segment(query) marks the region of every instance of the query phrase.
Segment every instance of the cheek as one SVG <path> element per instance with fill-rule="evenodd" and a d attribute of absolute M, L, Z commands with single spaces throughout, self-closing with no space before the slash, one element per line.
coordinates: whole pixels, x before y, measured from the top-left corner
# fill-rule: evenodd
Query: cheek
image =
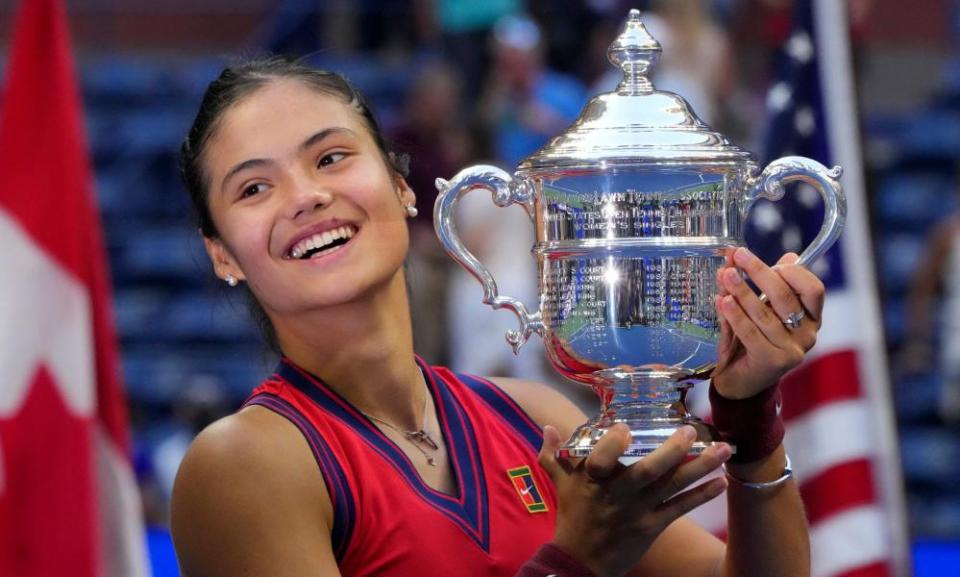
<path fill-rule="evenodd" d="M 369 219 L 369 240 L 374 246 L 374 252 L 383 256 L 388 256 L 392 260 L 403 260 L 409 245 L 409 235 L 408 220 L 394 189 L 390 188 L 387 192 L 369 196 L 365 199 L 368 207 L 366 211 Z"/>
<path fill-rule="evenodd" d="M 249 277 L 258 266 L 258 261 L 269 255 L 269 229 L 261 219 L 252 218 L 248 215 L 236 214 L 231 216 L 221 227 L 222 234 L 239 266 Z"/>
<path fill-rule="evenodd" d="M 390 175 L 380 163 L 371 161 L 350 174 L 347 186 L 354 201 L 361 205 L 369 215 L 377 220 L 393 220 L 404 216 L 399 196 L 401 191 L 395 186 Z"/>

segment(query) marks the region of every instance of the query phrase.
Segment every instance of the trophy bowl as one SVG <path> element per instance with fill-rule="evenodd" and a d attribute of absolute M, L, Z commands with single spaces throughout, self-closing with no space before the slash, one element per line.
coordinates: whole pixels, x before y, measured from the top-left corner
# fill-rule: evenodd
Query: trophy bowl
<path fill-rule="evenodd" d="M 658 448 L 679 426 L 693 425 L 699 435 L 690 452 L 699 453 L 720 439 L 714 429 L 686 411 L 685 392 L 696 382 L 709 378 L 716 363 L 720 324 L 713 300 L 719 291 L 715 277 L 728 252 L 744 244 L 742 227 L 751 207 L 760 198 L 779 200 L 787 183 L 801 180 L 816 189 L 824 201 L 824 223 L 817 236 L 800 256 L 800 264 L 807 264 L 828 249 L 839 236 L 845 217 L 845 201 L 839 181 L 841 171 L 802 157 L 783 157 L 760 170 L 753 157 L 702 122 L 679 95 L 655 90 L 646 75 L 660 53 L 660 45 L 647 33 L 637 10 L 632 10 L 620 35 L 607 52 L 611 62 L 623 69 L 624 78 L 615 91 L 592 98 L 575 124 L 520 164 L 513 175 L 495 166 L 479 165 L 464 169 L 450 180 L 439 179 L 434 219 L 438 237 L 448 253 L 482 284 L 485 304 L 514 311 L 521 325 L 505 335 L 516 353 L 533 333 L 541 335 L 552 366 L 565 378 L 592 386 L 601 400 L 601 414 L 579 428 L 560 450 L 560 456 L 585 457 L 610 426 L 621 421 L 629 426 L 632 438 L 624 456 L 641 457 Z M 491 192 L 496 206 L 523 205 L 536 231 L 533 253 L 538 266 L 540 303 L 534 312 L 517 299 L 500 295 L 491 273 L 460 241 L 452 215 L 460 197 L 479 188 Z"/>

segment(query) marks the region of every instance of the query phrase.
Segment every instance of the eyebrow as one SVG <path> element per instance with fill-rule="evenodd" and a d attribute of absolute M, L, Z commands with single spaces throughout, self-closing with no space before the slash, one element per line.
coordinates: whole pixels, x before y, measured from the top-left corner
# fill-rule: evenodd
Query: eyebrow
<path fill-rule="evenodd" d="M 352 130 L 345 127 L 331 127 L 319 131 L 310 136 L 301 143 L 298 148 L 298 152 L 303 152 L 329 137 L 335 134 L 347 133 L 355 137 L 358 135 Z M 274 160 L 265 158 L 253 158 L 241 162 L 231 168 L 224 177 L 221 183 L 221 190 L 225 189 L 227 182 L 239 173 L 250 168 L 272 164 Z"/>

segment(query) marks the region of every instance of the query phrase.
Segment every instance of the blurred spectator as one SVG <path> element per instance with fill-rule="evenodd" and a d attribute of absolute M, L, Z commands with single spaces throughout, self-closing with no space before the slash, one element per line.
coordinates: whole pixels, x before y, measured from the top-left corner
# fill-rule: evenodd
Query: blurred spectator
<path fill-rule="evenodd" d="M 422 67 L 412 81 L 405 99 L 405 112 L 398 124 L 391 129 L 390 136 L 399 149 L 410 155 L 410 172 L 406 180 L 417 195 L 417 203 L 420 213 L 412 222 L 418 233 L 426 230 L 433 240 L 432 210 L 437 194 L 434 181 L 439 177 L 449 178 L 464 166 L 474 154 L 474 148 L 471 138 L 471 127 L 467 122 L 460 106 L 460 77 L 445 62 L 433 62 Z"/>
<path fill-rule="evenodd" d="M 498 161 L 509 167 L 514 167 L 525 157 L 533 153 L 552 137 L 565 130 L 578 115 L 585 101 L 585 88 L 574 78 L 548 69 L 543 62 L 543 44 L 539 27 L 532 19 L 524 16 L 512 16 L 501 19 L 495 26 L 493 40 L 494 65 L 481 101 L 481 111 L 491 131 L 495 155 Z"/>
<path fill-rule="evenodd" d="M 510 173 L 523 158 L 533 153 L 552 137 L 566 130 L 578 115 L 585 101 L 585 91 L 577 80 L 550 70 L 543 64 L 543 46 L 539 26 L 528 17 L 510 16 L 499 21 L 495 27 L 492 47 L 495 62 L 480 104 L 491 135 L 497 163 Z M 458 370 L 480 374 L 515 376 L 546 380 L 543 350 L 537 343 L 530 343 L 518 358 L 504 340 L 504 331 L 516 327 L 517 320 L 504 311 L 495 312 L 480 303 L 482 292 L 476 280 L 461 270 L 452 278 L 449 303 L 451 362 Z M 465 197 L 458 212 L 463 217 L 458 226 L 465 243 L 494 274 L 501 292 L 520 299 L 534 310 L 538 303 L 535 260 L 530 253 L 533 242 L 533 226 L 527 214 L 519 207 L 497 209 L 485 193 Z"/>
<path fill-rule="evenodd" d="M 653 70 L 651 79 L 657 89 L 677 93 L 687 101 L 700 119 L 715 127 L 721 120 L 723 106 L 737 87 L 737 77 L 729 42 L 725 32 L 714 22 L 704 0 L 660 0 L 653 3 L 653 13 L 644 15 L 643 22 L 650 33 L 662 45 L 662 55 Z M 614 89 L 623 76 L 620 70 L 610 67 L 594 86 L 595 92 L 606 92 Z"/>
<path fill-rule="evenodd" d="M 472 104 L 474 99 L 479 92 L 489 69 L 489 58 L 487 49 L 490 33 L 495 23 L 504 17 L 518 12 L 522 6 L 521 0 L 485 0 L 481 2 L 473 0 L 416 0 L 414 4 L 416 8 L 417 20 L 421 22 L 421 28 L 433 30 L 432 34 L 425 32 L 424 37 L 434 36 L 439 37 L 445 56 L 452 62 L 456 62 L 462 75 L 464 89 L 462 94 L 467 100 L 464 104 Z"/>
<path fill-rule="evenodd" d="M 232 411 L 222 384 L 217 380 L 209 377 L 198 377 L 185 384 L 173 406 L 173 426 L 164 439 L 157 443 L 153 452 L 152 463 L 158 487 L 165 502 L 169 503 L 176 474 L 182 459 L 192 440 L 201 430 L 214 421 L 228 414 Z"/>
<path fill-rule="evenodd" d="M 544 47 L 545 61 L 550 68 L 566 73 L 579 75 L 589 55 L 586 49 L 593 31 L 603 18 L 585 0 L 526 0 L 526 9 L 540 26 L 544 38 L 548 39 Z M 615 20 L 621 23 L 632 6 L 616 10 Z"/>
<path fill-rule="evenodd" d="M 923 258 L 916 270 L 907 300 L 907 339 L 899 358 L 900 369 L 909 372 L 925 372 L 938 368 L 942 380 L 938 402 L 938 412 L 945 423 L 960 424 L 960 214 L 954 214 L 938 225 L 929 236 Z M 939 343 L 938 351 L 933 343 Z M 934 322 L 939 315 L 940 323 Z"/>
<path fill-rule="evenodd" d="M 410 294 L 413 317 L 415 347 L 419 354 L 433 364 L 447 364 L 446 303 L 446 289 L 454 262 L 441 247 L 434 231 L 432 214 L 437 194 L 435 181 L 438 177 L 449 178 L 467 165 L 475 150 L 462 112 L 458 76 L 445 63 L 437 62 L 424 66 L 411 83 L 406 99 L 402 123 L 391 129 L 391 138 L 400 149 L 410 155 L 410 172 L 406 180 L 416 194 L 419 214 L 411 223 L 411 247 L 408 258 L 408 281 L 413 289 Z"/>
<path fill-rule="evenodd" d="M 483 291 L 476 279 L 458 266 L 450 280 L 447 308 L 450 355 L 450 365 L 465 373 L 528 378 L 546 382 L 556 379 L 556 374 L 546 371 L 543 348 L 534 336 L 518 356 L 514 355 L 504 336 L 507 330 L 518 328 L 519 324 L 515 316 L 505 310 L 493 310 L 481 302 Z M 488 194 L 478 191 L 463 197 L 456 211 L 458 233 L 464 243 L 494 276 L 501 296 L 509 296 L 522 300 L 531 311 L 539 306 L 536 263 L 530 251 L 534 241 L 533 225 L 523 210 L 516 206 L 505 209 L 496 207 Z"/>

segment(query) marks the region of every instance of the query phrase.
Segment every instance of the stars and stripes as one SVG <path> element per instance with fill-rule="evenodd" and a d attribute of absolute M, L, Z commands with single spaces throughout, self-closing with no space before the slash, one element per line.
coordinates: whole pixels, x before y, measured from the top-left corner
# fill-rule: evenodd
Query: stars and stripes
<path fill-rule="evenodd" d="M 776 80 L 769 90 L 766 102 L 768 115 L 762 160 L 764 164 L 782 156 L 797 155 L 809 157 L 829 166 L 833 164 L 824 117 L 823 96 L 820 87 L 820 61 L 813 40 L 813 8 L 810 0 L 796 2 L 792 34 L 781 50 L 777 64 Z M 799 252 L 813 240 L 822 225 L 823 211 L 818 193 L 809 185 L 799 184 L 777 203 L 763 200 L 756 205 L 746 227 L 746 244 L 768 263 L 773 263 L 785 252 Z M 827 287 L 842 286 L 844 279 L 839 247 L 835 246 L 811 265 L 811 269 L 819 275 Z"/>
<path fill-rule="evenodd" d="M 896 444 L 886 380 L 863 191 L 843 4 L 828 0 L 796 0 L 792 35 L 782 48 L 775 80 L 767 96 L 768 119 L 762 163 L 787 155 L 807 156 L 829 166 L 840 164 L 845 169 L 842 181 L 848 200 L 848 225 L 838 244 L 810 265 L 827 287 L 824 322 L 816 347 L 809 353 L 807 361 L 783 380 L 783 416 L 787 429 L 785 445 L 792 458 L 811 526 L 812 570 L 813 577 L 882 577 L 908 574 L 907 543 Z M 747 245 L 767 262 L 773 264 L 784 252 L 800 252 L 818 234 L 824 210 L 816 190 L 801 184 L 789 189 L 780 202 L 760 201 L 750 214 L 746 235 Z M 713 502 L 713 519 L 701 514 L 697 520 L 723 534 L 724 512 Z"/>

